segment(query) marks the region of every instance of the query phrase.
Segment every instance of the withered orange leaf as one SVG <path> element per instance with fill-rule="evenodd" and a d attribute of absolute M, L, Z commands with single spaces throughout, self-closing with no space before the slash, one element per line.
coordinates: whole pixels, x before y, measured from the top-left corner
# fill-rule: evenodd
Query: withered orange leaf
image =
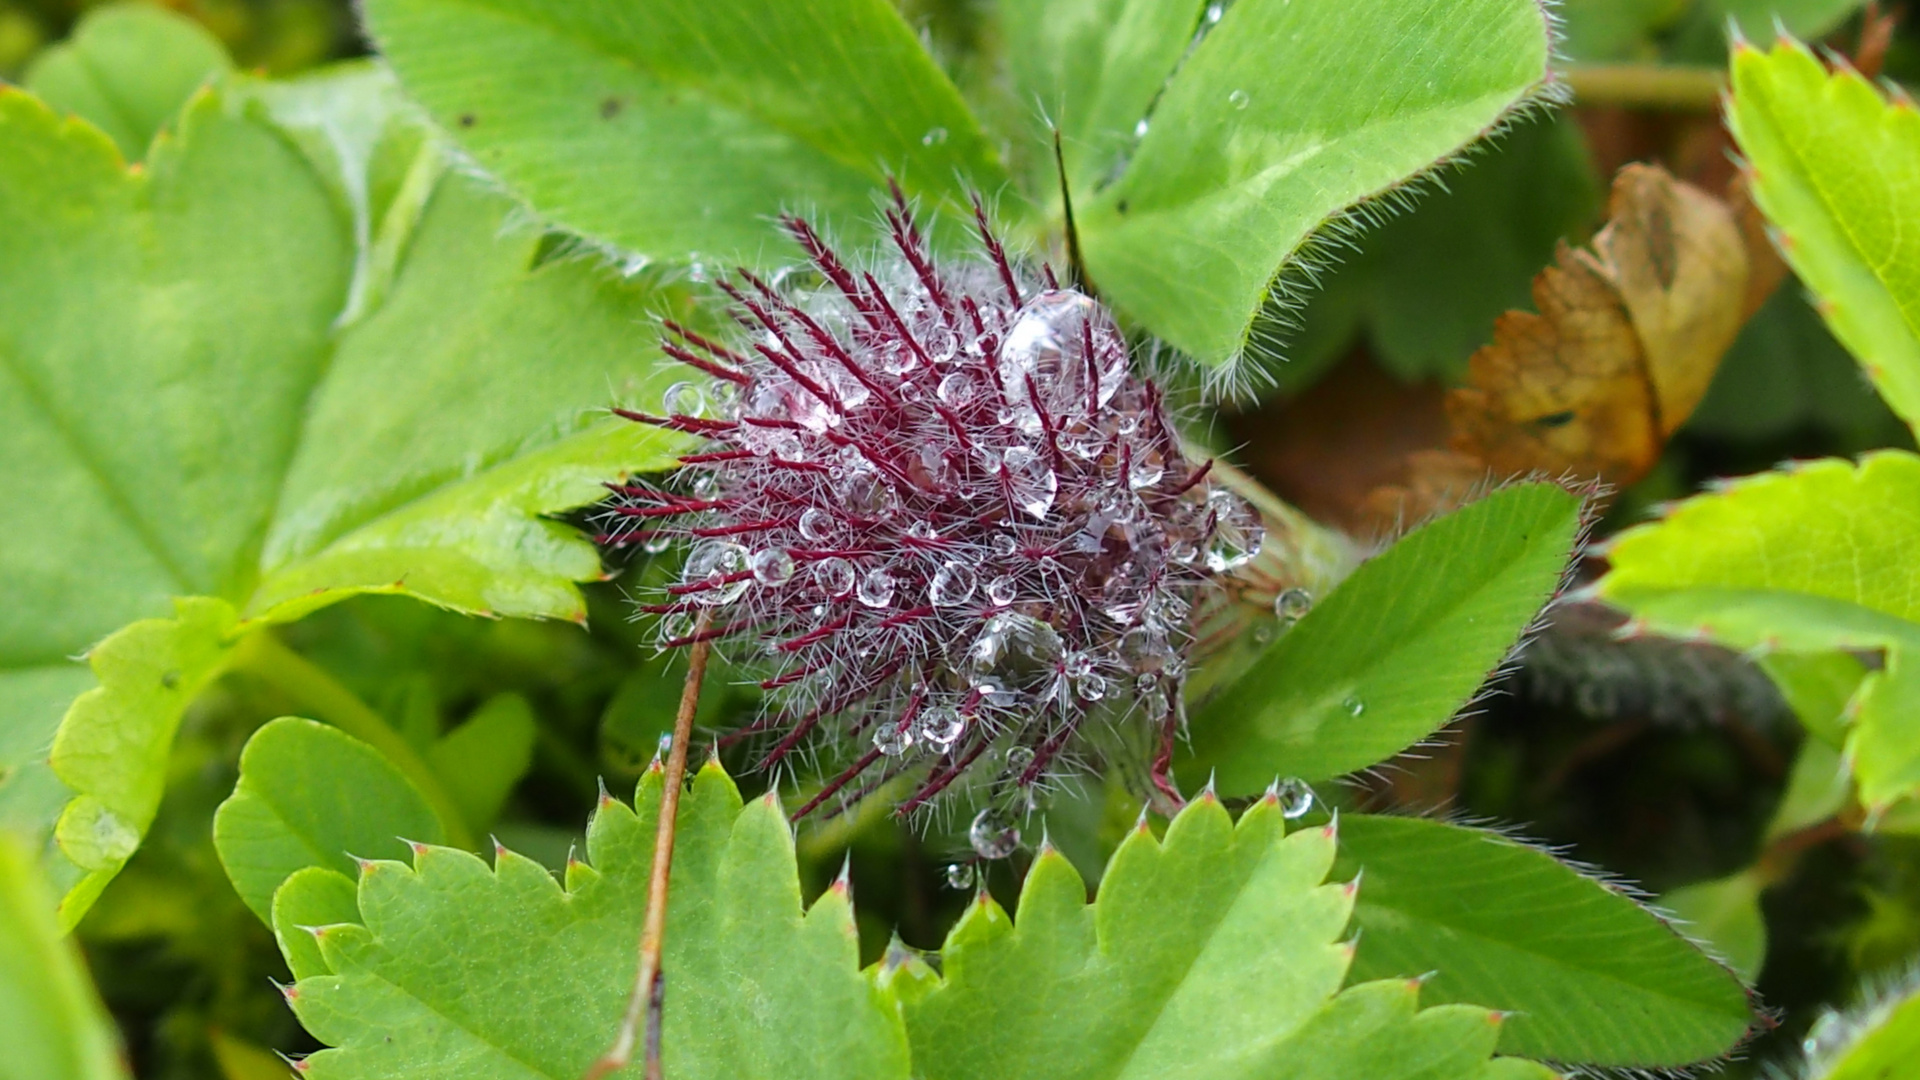
<path fill-rule="evenodd" d="M 1609 205 L 1611 219 L 1586 251 L 1561 247 L 1555 265 L 1542 270 L 1532 286 L 1538 313 L 1508 312 L 1496 322 L 1494 341 L 1471 357 L 1467 386 L 1448 394 L 1452 449 L 1480 461 L 1496 475 L 1542 471 L 1630 484 L 1651 469 L 1669 436 L 1696 407 L 1743 321 L 1749 269 L 1740 226 L 1726 204 L 1652 166 L 1629 165 L 1616 176 Z"/>

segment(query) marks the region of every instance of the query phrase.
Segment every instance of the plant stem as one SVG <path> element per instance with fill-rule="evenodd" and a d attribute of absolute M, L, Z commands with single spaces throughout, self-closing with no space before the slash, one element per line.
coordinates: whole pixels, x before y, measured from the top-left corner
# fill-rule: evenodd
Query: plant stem
<path fill-rule="evenodd" d="M 1726 85 L 1725 71 L 1717 67 L 1646 64 L 1583 64 L 1571 66 L 1559 74 L 1572 90 L 1576 106 L 1609 105 L 1666 111 L 1711 112 L 1717 108 Z"/>
<path fill-rule="evenodd" d="M 251 673 L 292 698 L 300 709 L 373 747 L 397 767 L 420 792 L 440 820 L 451 845 L 466 850 L 475 850 L 475 839 L 467 822 L 438 778 L 412 745 L 361 699 L 322 668 L 292 650 L 268 630 L 247 635 L 234 652 L 233 669 Z"/>
<path fill-rule="evenodd" d="M 586 1080 L 597 1080 L 629 1065 L 644 1020 L 645 1080 L 661 1080 L 660 1033 L 664 977 L 661 961 L 665 932 L 670 872 L 676 834 L 677 810 L 684 783 L 687 750 L 711 644 L 703 636 L 711 621 L 711 613 L 703 610 L 695 624 L 687 674 L 667 758 L 656 830 L 656 842 L 648 889 L 648 904 L 639 945 L 636 982 L 614 1045 L 586 1072 Z"/>

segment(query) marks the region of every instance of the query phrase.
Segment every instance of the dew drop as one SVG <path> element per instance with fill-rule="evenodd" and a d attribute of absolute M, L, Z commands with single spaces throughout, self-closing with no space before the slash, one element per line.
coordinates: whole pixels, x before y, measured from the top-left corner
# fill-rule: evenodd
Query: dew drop
<path fill-rule="evenodd" d="M 791 579 L 794 573 L 794 561 L 786 551 L 778 548 L 769 548 L 755 553 L 751 560 L 751 568 L 757 581 L 763 585 L 780 585 Z"/>
<path fill-rule="evenodd" d="M 1250 96 L 1245 90 L 1237 89 L 1229 93 L 1229 102 L 1234 109 L 1243 110 L 1247 108 L 1250 102 Z"/>
<path fill-rule="evenodd" d="M 1044 405 L 1056 401 L 1070 408 L 1084 409 L 1088 398 L 1086 357 L 1082 353 L 1089 323 L 1096 352 L 1097 403 L 1105 405 L 1119 388 L 1125 375 L 1125 349 L 1113 345 L 1111 325 L 1095 301 L 1072 289 L 1043 290 L 1022 308 L 1002 343 L 994 367 L 1007 401 L 1013 405 L 1009 421 L 1026 435 L 1037 435 L 1044 428 L 1031 400 L 1036 389 Z"/>
<path fill-rule="evenodd" d="M 1003 575 L 994 578 L 987 583 L 985 592 L 989 601 L 997 607 L 1003 607 L 1012 603 L 1017 595 L 1016 582 L 1011 575 Z"/>
<path fill-rule="evenodd" d="M 959 740 L 965 729 L 965 720 L 959 710 L 948 704 L 937 704 L 922 709 L 916 723 L 919 736 L 931 747 L 942 752 L 949 749 Z"/>
<path fill-rule="evenodd" d="M 950 607 L 964 604 L 974 596 L 977 585 L 977 579 L 974 571 L 962 563 L 954 560 L 947 560 L 936 572 L 929 586 L 929 597 L 935 606 Z"/>
<path fill-rule="evenodd" d="M 1128 669 L 1144 676 L 1156 676 L 1167 666 L 1172 650 L 1162 630 L 1156 626 L 1149 624 L 1134 627 L 1121 635 L 1115 646 L 1118 658 Z"/>
<path fill-rule="evenodd" d="M 911 732 L 902 728 L 898 723 L 890 720 L 876 728 L 872 740 L 874 747 L 887 757 L 900 757 L 913 745 L 913 737 Z"/>
<path fill-rule="evenodd" d="M 821 541 L 830 536 L 833 530 L 833 517 L 821 508 L 809 508 L 800 517 L 798 527 L 801 534 L 805 539 L 812 541 Z"/>
<path fill-rule="evenodd" d="M 688 598 L 701 605 L 716 606 L 731 603 L 744 593 L 749 585 L 749 579 L 729 580 L 748 571 L 749 554 L 746 548 L 736 543 L 708 542 L 697 546 L 687 559 L 684 579 L 690 584 L 704 582 L 711 587 L 688 594 Z"/>
<path fill-rule="evenodd" d="M 1341 702 L 1341 708 L 1351 717 L 1360 717 L 1365 711 L 1366 707 L 1364 702 L 1356 696 L 1348 696 Z"/>
<path fill-rule="evenodd" d="M 1062 640 L 1052 626 L 1030 616 L 1014 612 L 999 612 L 989 618 L 969 648 L 966 661 L 971 682 L 994 705 L 1011 705 L 1031 695 L 1041 695 L 1049 689 L 1063 653 Z"/>
<path fill-rule="evenodd" d="M 929 359 L 937 364 L 945 363 L 953 359 L 958 350 L 958 339 L 954 332 L 943 324 L 936 324 L 921 335 L 922 346 Z"/>
<path fill-rule="evenodd" d="M 969 404 L 974 398 L 976 385 L 974 379 L 965 372 L 957 371 L 944 376 L 936 387 L 936 394 L 940 401 L 950 407 L 959 408 Z"/>
<path fill-rule="evenodd" d="M 841 493 L 847 507 L 853 512 L 872 517 L 883 517 L 893 508 L 894 496 L 889 486 L 872 472 L 860 472 L 850 477 L 842 487 Z"/>
<path fill-rule="evenodd" d="M 642 545 L 644 552 L 651 554 L 659 554 L 672 545 L 673 539 L 669 534 L 662 532 L 653 532 Z"/>
<path fill-rule="evenodd" d="M 1135 138 L 1144 138 L 1148 133 L 1150 125 L 1149 120 L 1144 117 L 1137 121 L 1134 127 L 1134 134 Z"/>
<path fill-rule="evenodd" d="M 975 872 L 973 864 L 969 862 L 957 862 L 948 865 L 945 870 L 945 879 L 948 887 L 957 890 L 965 890 L 971 888 L 975 881 Z"/>
<path fill-rule="evenodd" d="M 1209 494 L 1208 505 L 1214 517 L 1214 526 L 1203 555 L 1206 568 L 1215 573 L 1224 573 L 1237 569 L 1251 561 L 1257 556 L 1265 532 L 1253 511 L 1236 495 L 1224 489 L 1215 489 Z"/>
<path fill-rule="evenodd" d="M 924 146 L 934 146 L 944 144 L 948 138 L 948 131 L 943 127 L 934 127 L 924 134 L 921 141 Z"/>
<path fill-rule="evenodd" d="M 1313 601 L 1311 593 L 1304 588 L 1294 587 L 1283 590 L 1277 595 L 1274 604 L 1275 615 L 1285 623 L 1292 623 L 1304 616 L 1311 608 Z"/>
<path fill-rule="evenodd" d="M 1001 466 L 1009 495 L 1017 506 L 1035 519 L 1045 519 L 1053 505 L 1058 489 L 1059 480 L 1044 458 L 1026 446 L 1016 446 L 1008 449 L 1002 457 Z"/>
<path fill-rule="evenodd" d="M 1314 803 L 1315 797 L 1310 785 L 1297 778 L 1289 777 L 1277 783 L 1272 790 L 1284 819 L 1292 820 L 1300 818 L 1310 811 Z"/>
<path fill-rule="evenodd" d="M 1205 20 L 1210 26 L 1219 23 L 1223 17 L 1226 3 L 1216 0 L 1216 2 L 1210 3 L 1205 10 Z"/>
<path fill-rule="evenodd" d="M 663 393 L 661 401 L 661 409 L 668 415 L 700 416 L 707 405 L 706 395 L 696 383 L 681 381 L 670 385 Z"/>
<path fill-rule="evenodd" d="M 980 812 L 973 820 L 969 829 L 969 840 L 976 854 L 983 859 L 993 860 L 1007 857 L 1017 850 L 1020 840 L 1020 831 L 1009 815 L 997 809 L 989 808 Z"/>
<path fill-rule="evenodd" d="M 1008 749 L 1005 753 L 1005 761 L 1009 770 L 1016 772 L 1023 770 L 1032 762 L 1035 753 L 1030 747 L 1016 745 Z"/>
<path fill-rule="evenodd" d="M 830 557 L 816 562 L 813 566 L 814 579 L 826 595 L 833 597 L 842 597 L 854 588 L 856 574 L 853 565 L 845 559 L 837 557 Z"/>
<path fill-rule="evenodd" d="M 696 624 L 693 616 L 683 613 L 672 613 L 663 617 L 658 628 L 658 640 L 663 649 L 670 642 L 683 638 L 691 634 Z"/>
<path fill-rule="evenodd" d="M 1164 462 L 1160 452 L 1149 449 L 1136 452 L 1132 461 L 1128 478 L 1129 486 L 1135 490 L 1152 487 L 1161 480 L 1165 472 Z"/>
<path fill-rule="evenodd" d="M 878 609 L 887 607 L 893 600 L 896 588 L 895 578 L 885 569 L 876 567 L 868 571 L 860 580 L 856 596 L 859 602 L 865 606 Z"/>

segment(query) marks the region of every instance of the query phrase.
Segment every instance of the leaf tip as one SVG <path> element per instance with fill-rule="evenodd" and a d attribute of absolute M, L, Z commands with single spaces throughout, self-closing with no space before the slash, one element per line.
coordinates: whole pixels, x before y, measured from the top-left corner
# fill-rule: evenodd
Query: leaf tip
<path fill-rule="evenodd" d="M 1339 834 L 1339 823 L 1338 808 L 1333 810 L 1329 821 L 1321 830 L 1323 838 L 1331 843 L 1337 843 Z"/>

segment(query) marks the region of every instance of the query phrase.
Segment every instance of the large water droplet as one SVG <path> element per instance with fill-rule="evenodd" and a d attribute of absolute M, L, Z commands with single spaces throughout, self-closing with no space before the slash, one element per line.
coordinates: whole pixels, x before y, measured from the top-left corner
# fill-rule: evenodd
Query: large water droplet
<path fill-rule="evenodd" d="M 900 757 L 913 745 L 913 736 L 910 730 L 904 729 L 897 721 L 887 720 L 879 725 L 875 730 L 872 741 L 875 748 L 887 757 Z"/>
<path fill-rule="evenodd" d="M 989 808 L 981 811 L 973 820 L 969 829 L 969 840 L 977 855 L 982 859 L 997 860 L 1011 855 L 1019 847 L 1020 831 L 1009 814 L 994 808 Z"/>
<path fill-rule="evenodd" d="M 965 731 L 965 719 L 957 708 L 943 703 L 928 706 L 922 709 L 916 721 L 917 736 L 935 750 L 944 751 L 951 748 Z"/>
<path fill-rule="evenodd" d="M 1224 573 L 1240 568 L 1257 556 L 1265 532 L 1255 513 L 1236 494 L 1216 487 L 1209 495 L 1208 506 L 1214 517 L 1214 527 L 1204 549 L 1203 557 L 1207 569 L 1215 573 Z"/>
<path fill-rule="evenodd" d="M 820 508 L 810 508 L 802 513 L 798 525 L 799 531 L 805 539 L 818 542 L 826 539 L 833 533 L 834 521 L 832 516 Z"/>
<path fill-rule="evenodd" d="M 784 549 L 770 548 L 755 553 L 751 559 L 751 568 L 757 581 L 764 585 L 780 585 L 792 578 L 794 571 L 794 561 Z"/>
<path fill-rule="evenodd" d="M 1053 686 L 1063 651 L 1062 640 L 1052 626 L 1028 615 L 1010 611 L 997 613 L 987 619 L 981 631 L 969 648 L 966 661 L 971 682 L 991 704 L 1010 705 L 1030 696 L 1043 695 Z"/>
<path fill-rule="evenodd" d="M 816 562 L 813 566 L 813 577 L 824 593 L 831 597 L 842 597 L 854 588 L 856 573 L 855 568 L 848 560 L 837 557 L 830 557 Z"/>
<path fill-rule="evenodd" d="M 962 371 L 957 371 L 944 376 L 936 388 L 936 394 L 939 400 L 950 407 L 959 408 L 968 404 L 973 400 L 977 385 L 973 377 Z"/>
<path fill-rule="evenodd" d="M 936 571 L 929 586 L 929 597 L 934 605 L 948 607 L 966 603 L 973 596 L 977 586 L 977 579 L 973 570 L 958 561 L 948 560 Z"/>
<path fill-rule="evenodd" d="M 1044 290 L 1023 306 L 1003 341 L 996 362 L 996 372 L 1011 410 L 1010 421 L 1028 436 L 1040 433 L 1044 428 L 1032 402 L 1036 391 L 1043 406 L 1073 413 L 1085 413 L 1088 401 L 1086 342 L 1090 334 L 1093 343 L 1097 402 L 1104 406 L 1123 383 L 1126 351 L 1096 302 L 1075 290 Z"/>
<path fill-rule="evenodd" d="M 1053 505 L 1058 489 L 1058 479 L 1047 461 L 1035 451 L 1023 446 L 1013 446 L 1003 454 L 1001 460 L 1009 495 L 1020 509 L 1036 519 L 1044 519 Z"/>
<path fill-rule="evenodd" d="M 885 568 L 872 568 L 860 580 L 856 595 L 859 603 L 872 608 L 885 608 L 892 602 L 896 589 L 895 578 Z"/>
<path fill-rule="evenodd" d="M 1284 622 L 1291 623 L 1303 617 L 1311 608 L 1313 602 L 1311 593 L 1304 588 L 1294 587 L 1283 590 L 1277 595 L 1274 604 L 1274 613 Z"/>
<path fill-rule="evenodd" d="M 1314 803 L 1314 793 L 1308 784 L 1297 778 L 1290 777 L 1276 783 L 1270 792 L 1278 804 L 1283 818 L 1290 820 L 1300 818 L 1310 811 Z"/>
<path fill-rule="evenodd" d="M 696 547 L 688 557 L 685 572 L 685 579 L 688 584 L 704 583 L 710 587 L 688 594 L 688 598 L 699 604 L 714 606 L 730 603 L 741 595 L 751 582 L 745 577 L 735 580 L 728 580 L 749 570 L 749 553 L 745 547 L 734 543 L 709 541 Z"/>
<path fill-rule="evenodd" d="M 661 406 L 663 412 L 669 415 L 701 416 L 708 405 L 706 396 L 701 387 L 694 383 L 683 381 L 672 384 L 663 392 Z"/>

